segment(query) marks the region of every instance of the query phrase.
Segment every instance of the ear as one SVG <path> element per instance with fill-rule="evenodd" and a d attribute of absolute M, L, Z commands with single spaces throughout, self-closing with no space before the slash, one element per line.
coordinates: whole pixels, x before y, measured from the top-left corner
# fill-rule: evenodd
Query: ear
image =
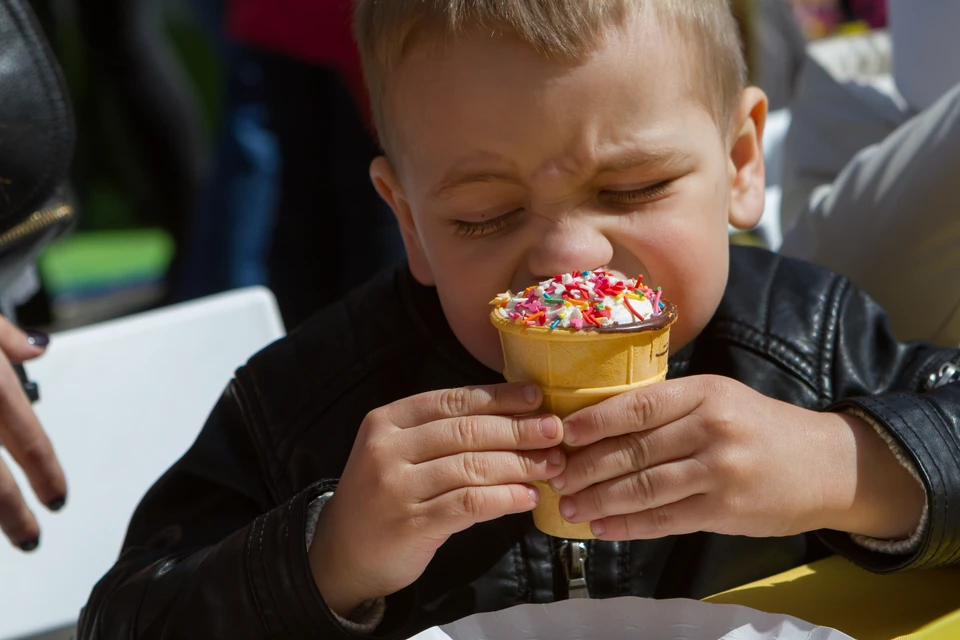
<path fill-rule="evenodd" d="M 765 201 L 765 168 L 763 154 L 762 138 L 767 115 L 768 103 L 766 95 L 759 88 L 749 87 L 743 93 L 732 123 L 730 145 L 730 163 L 731 185 L 729 223 L 740 230 L 751 229 L 759 223 L 763 213 Z"/>
<path fill-rule="evenodd" d="M 417 281 L 426 286 L 434 285 L 435 281 L 408 203 L 402 186 L 391 163 L 387 157 L 381 156 L 374 159 L 370 168 L 370 176 L 377 191 L 383 200 L 389 205 L 397 219 L 405 246 L 410 269 Z"/>

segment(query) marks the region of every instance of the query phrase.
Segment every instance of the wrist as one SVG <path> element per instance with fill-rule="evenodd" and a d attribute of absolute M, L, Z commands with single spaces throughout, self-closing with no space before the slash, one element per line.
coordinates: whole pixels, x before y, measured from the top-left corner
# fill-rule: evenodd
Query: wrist
<path fill-rule="evenodd" d="M 861 417 L 849 414 L 825 414 L 840 433 L 841 446 L 839 453 L 846 460 L 838 468 L 827 504 L 825 528 L 882 540 L 905 540 L 910 538 L 920 524 L 926 501 L 925 489 L 898 459 L 893 450 L 874 426 Z"/>
<path fill-rule="evenodd" d="M 333 501 L 332 497 L 319 515 L 314 536 L 308 551 L 308 560 L 316 585 L 328 607 L 341 618 L 349 619 L 351 615 L 362 603 L 377 597 L 366 592 L 361 586 L 350 578 L 358 573 L 351 569 L 346 551 L 333 533 L 331 508 Z"/>

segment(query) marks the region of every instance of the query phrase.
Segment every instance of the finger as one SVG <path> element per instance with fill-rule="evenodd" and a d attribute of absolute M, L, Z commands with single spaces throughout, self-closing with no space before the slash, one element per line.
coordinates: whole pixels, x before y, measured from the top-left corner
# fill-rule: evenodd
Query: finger
<path fill-rule="evenodd" d="M 466 416 L 438 421 L 404 430 L 400 435 L 401 449 L 400 454 L 408 461 L 416 464 L 457 454 L 468 452 L 497 451 L 526 451 L 544 449 L 560 444 L 562 437 L 561 421 L 553 416 L 539 416 L 524 418 L 493 416 Z"/>
<path fill-rule="evenodd" d="M 386 407 L 387 416 L 393 424 L 401 428 L 408 428 L 444 419 L 475 415 L 520 415 L 534 412 L 542 403 L 542 391 L 535 385 L 524 383 L 509 383 L 496 385 L 467 387 L 429 392 L 398 401 Z"/>
<path fill-rule="evenodd" d="M 442 495 L 421 505 L 424 522 L 429 523 L 430 530 L 426 535 L 435 536 L 448 536 L 465 530 L 475 524 L 492 520 L 508 515 L 527 512 L 533 509 L 539 501 L 539 493 L 536 488 L 521 484 L 487 487 L 472 487 L 462 488 Z"/>
<path fill-rule="evenodd" d="M 567 521 L 573 523 L 589 522 L 611 516 L 641 512 L 667 505 L 707 491 L 711 485 L 706 467 L 694 459 L 686 459 L 634 473 L 592 486 L 572 496 L 565 496 L 560 501 L 560 512 Z"/>
<path fill-rule="evenodd" d="M 411 488 L 416 498 L 425 501 L 457 489 L 472 486 L 491 486 L 529 483 L 549 480 L 562 471 L 565 460 L 563 452 L 557 448 L 547 451 L 536 451 L 524 453 L 498 452 L 475 453 L 471 452 L 427 462 L 416 467 L 416 480 Z"/>
<path fill-rule="evenodd" d="M 4 463 L 0 458 L 0 528 L 13 544 L 26 551 L 30 551 L 36 548 L 39 538 L 39 526 L 34 516 L 27 506 L 14 478 Z"/>
<path fill-rule="evenodd" d="M 5 317 L 0 316 L 0 349 L 12 363 L 20 363 L 38 357 L 44 353 L 46 347 L 49 343 L 49 335 L 38 331 L 25 332 L 18 328 Z"/>
<path fill-rule="evenodd" d="M 652 429 L 671 423 L 693 412 L 701 403 L 704 397 L 704 385 L 698 377 L 660 383 L 625 393 L 575 413 L 564 421 L 564 442 L 569 445 L 584 446 L 608 438 L 634 432 Z"/>
<path fill-rule="evenodd" d="M 610 541 L 643 540 L 658 539 L 672 535 L 682 535 L 709 530 L 709 513 L 708 496 L 700 494 L 692 496 L 680 501 L 641 512 L 604 518 L 591 523 L 591 531 L 598 539 Z"/>
<path fill-rule="evenodd" d="M 35 493 L 42 503 L 55 509 L 61 506 L 66 497 L 66 481 L 49 439 L 40 424 L 20 384 L 19 379 L 9 362 L 0 354 L 0 440 L 26 474 Z"/>
<path fill-rule="evenodd" d="M 705 431 L 697 427 L 695 419 L 688 416 L 674 423 L 653 430 L 631 433 L 623 436 L 606 439 L 571 453 L 563 474 L 553 479 L 550 485 L 559 493 L 569 495 L 579 492 L 592 485 L 669 462 L 691 457 L 706 445 Z"/>

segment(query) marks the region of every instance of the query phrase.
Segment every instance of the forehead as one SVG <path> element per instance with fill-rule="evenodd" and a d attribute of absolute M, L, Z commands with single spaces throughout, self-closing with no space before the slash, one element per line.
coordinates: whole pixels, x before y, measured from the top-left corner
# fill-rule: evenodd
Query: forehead
<path fill-rule="evenodd" d="M 540 165 L 554 157 L 561 164 L 588 164 L 605 151 L 602 147 L 643 142 L 647 146 L 673 146 L 691 118 L 710 118 L 706 107 L 696 97 L 689 82 L 687 51 L 673 34 L 640 20 L 619 29 L 613 29 L 595 51 L 579 60 L 549 59 L 515 37 L 475 31 L 441 48 L 421 44 L 414 47 L 387 81 L 385 102 L 396 164 L 403 175 L 405 166 L 426 164 L 437 165 L 454 162 L 467 155 L 507 157 L 519 167 Z"/>

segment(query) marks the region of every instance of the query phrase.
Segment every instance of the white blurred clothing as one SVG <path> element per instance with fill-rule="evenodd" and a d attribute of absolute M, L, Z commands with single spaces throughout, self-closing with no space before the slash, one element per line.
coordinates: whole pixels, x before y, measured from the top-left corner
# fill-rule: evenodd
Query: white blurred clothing
<path fill-rule="evenodd" d="M 860 37 L 827 41 L 811 46 L 792 109 L 792 124 L 785 146 L 782 217 L 786 234 L 782 253 L 826 266 L 846 276 L 886 308 L 897 336 L 904 340 L 923 338 L 950 346 L 960 345 L 960 84 L 919 114 L 900 93 L 893 81 L 890 37 L 882 32 Z M 960 65 L 951 65 L 960 77 Z M 947 64 L 943 59 L 930 64 Z M 924 2 L 911 0 L 916 7 Z"/>
<path fill-rule="evenodd" d="M 914 110 L 920 111 L 928 108 L 960 81 L 960 3 L 956 0 L 888 0 L 890 30 L 895 52 L 892 71 L 899 91 Z"/>

